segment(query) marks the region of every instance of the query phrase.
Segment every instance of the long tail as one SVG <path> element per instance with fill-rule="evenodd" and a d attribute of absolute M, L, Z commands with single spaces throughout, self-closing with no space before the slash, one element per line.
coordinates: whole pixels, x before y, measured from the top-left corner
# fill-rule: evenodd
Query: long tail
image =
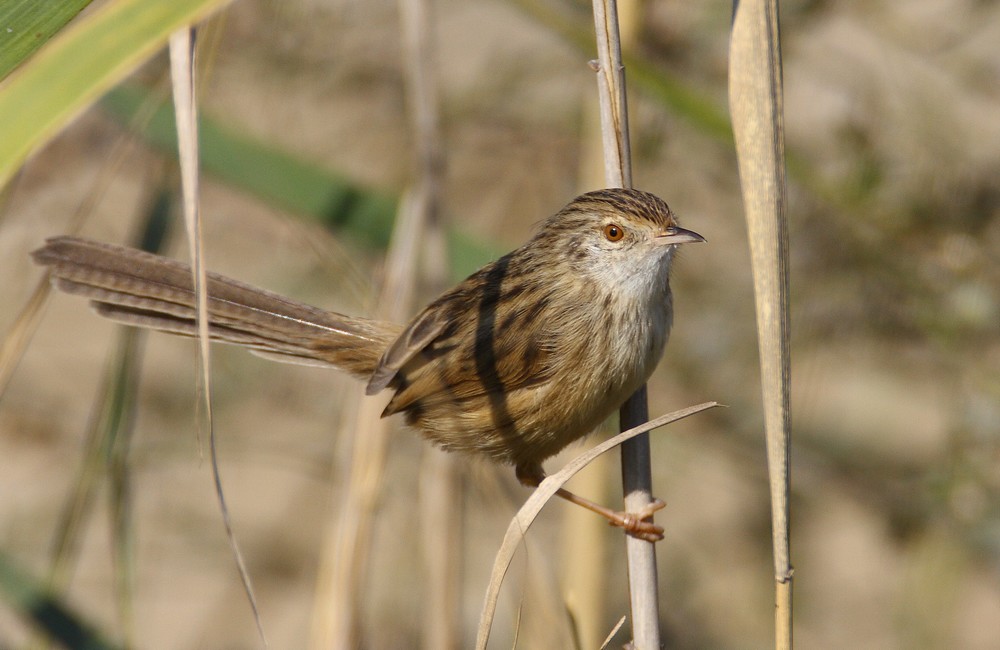
<path fill-rule="evenodd" d="M 260 354 L 291 362 L 334 366 L 365 380 L 370 376 L 384 350 L 403 328 L 391 323 L 345 316 L 313 307 L 214 273 L 208 273 L 209 333 L 212 339 L 244 346 Z M 190 267 L 177 261 L 137 250 L 73 237 L 54 237 L 32 254 L 34 260 L 49 269 L 55 286 L 65 292 L 89 298 L 99 314 L 119 322 L 189 336 L 196 336 L 195 298 Z"/>

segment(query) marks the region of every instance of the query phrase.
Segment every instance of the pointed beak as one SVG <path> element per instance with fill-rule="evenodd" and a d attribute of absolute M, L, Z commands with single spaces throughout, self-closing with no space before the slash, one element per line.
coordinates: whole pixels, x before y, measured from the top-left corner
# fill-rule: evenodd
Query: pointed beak
<path fill-rule="evenodd" d="M 685 243 L 706 242 L 705 238 L 693 231 L 682 228 L 678 226 L 674 226 L 666 229 L 663 233 L 656 236 L 654 241 L 658 244 L 663 245 L 673 245 Z"/>

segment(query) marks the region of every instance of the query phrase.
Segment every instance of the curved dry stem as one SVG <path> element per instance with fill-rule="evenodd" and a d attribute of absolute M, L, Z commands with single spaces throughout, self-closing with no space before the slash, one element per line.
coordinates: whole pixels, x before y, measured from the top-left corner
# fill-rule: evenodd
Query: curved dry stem
<path fill-rule="evenodd" d="M 485 650 L 488 640 L 502 583 L 514 555 L 525 533 L 549 499 L 578 472 L 600 455 L 636 436 L 720 405 L 713 401 L 685 408 L 659 417 L 632 428 L 609 439 L 582 453 L 570 461 L 559 471 L 549 476 L 539 485 L 510 522 L 495 560 L 489 583 L 477 633 L 476 650 Z"/>
<path fill-rule="evenodd" d="M 169 44 L 172 83 L 178 139 L 178 148 L 182 185 L 183 210 L 188 239 L 197 304 L 197 319 L 201 370 L 201 379 L 206 421 L 208 429 L 211 465 L 219 505 L 228 540 L 251 608 L 262 645 L 268 646 L 251 578 L 233 529 L 220 474 L 212 411 L 210 350 L 208 330 L 207 285 L 200 213 L 198 208 L 199 196 L 199 168 L 197 114 L 195 79 L 195 28 L 187 25 L 170 35 Z"/>

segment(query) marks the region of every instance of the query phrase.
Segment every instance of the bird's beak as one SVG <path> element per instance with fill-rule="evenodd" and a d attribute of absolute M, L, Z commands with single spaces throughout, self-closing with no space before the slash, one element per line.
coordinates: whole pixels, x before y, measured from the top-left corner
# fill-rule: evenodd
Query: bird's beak
<path fill-rule="evenodd" d="M 706 242 L 705 238 L 693 231 L 682 228 L 678 226 L 673 226 L 666 229 L 663 233 L 656 235 L 654 240 L 657 244 L 664 245 L 673 245 L 685 243 L 702 242 Z"/>

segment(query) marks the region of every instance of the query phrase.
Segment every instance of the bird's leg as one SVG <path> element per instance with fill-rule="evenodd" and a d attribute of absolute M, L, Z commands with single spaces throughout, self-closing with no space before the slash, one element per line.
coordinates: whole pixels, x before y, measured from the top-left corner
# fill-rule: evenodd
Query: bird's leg
<path fill-rule="evenodd" d="M 636 538 L 651 542 L 656 542 L 662 540 L 664 531 L 662 527 L 655 525 L 650 519 L 655 512 L 665 507 L 665 503 L 660 499 L 656 499 L 638 512 L 632 513 L 612 510 L 575 494 L 563 488 L 559 488 L 556 493 L 559 497 L 585 508 L 606 518 L 610 524 L 624 529 L 626 533 Z M 519 482 L 528 487 L 538 487 L 545 478 L 544 472 L 540 465 L 517 465 L 515 471 Z"/>

